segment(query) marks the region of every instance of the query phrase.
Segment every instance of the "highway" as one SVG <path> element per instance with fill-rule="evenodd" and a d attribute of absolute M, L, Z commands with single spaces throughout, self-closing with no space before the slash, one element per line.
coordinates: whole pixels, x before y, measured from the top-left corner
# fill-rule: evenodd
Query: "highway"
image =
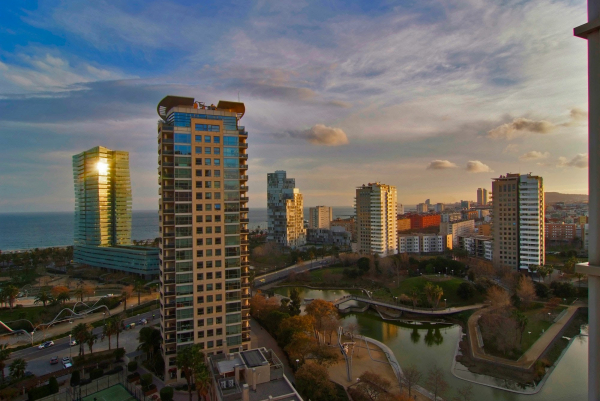
<path fill-rule="evenodd" d="M 69 337 L 67 333 L 64 338 L 53 340 L 55 345 L 41 350 L 37 348 L 37 345 L 11 353 L 11 359 L 6 363 L 7 368 L 15 358 L 21 358 L 28 362 L 27 370 L 37 375 L 40 375 L 59 370 L 63 368 L 61 363 L 51 366 L 49 362 L 51 357 L 56 356 L 60 359 L 65 356 L 77 356 L 79 351 L 79 346 L 69 347 Z M 137 336 L 140 328 L 145 326 L 137 325 L 134 329 L 121 331 L 119 340 L 121 347 L 125 346 L 127 352 L 133 351 L 137 346 Z M 124 324 L 137 323 L 141 318 L 146 318 L 151 326 L 159 323 L 159 308 L 130 318 L 124 319 Z M 108 337 L 101 341 L 100 339 L 102 335 L 103 327 L 98 327 L 93 330 L 94 334 L 98 335 L 98 340 L 94 347 L 94 351 L 100 351 L 108 348 Z M 111 339 L 112 349 L 116 348 L 116 336 L 113 335 Z M 85 354 L 89 353 L 89 348 L 85 344 Z M 4 373 L 8 375 L 8 367 Z M 155 319 L 151 320 L 154 313 Z"/>

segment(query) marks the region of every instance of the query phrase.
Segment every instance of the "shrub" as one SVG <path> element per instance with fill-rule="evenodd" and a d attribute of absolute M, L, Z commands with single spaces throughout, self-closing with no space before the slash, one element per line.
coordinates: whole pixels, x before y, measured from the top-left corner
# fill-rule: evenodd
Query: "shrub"
<path fill-rule="evenodd" d="M 80 373 L 78 370 L 74 370 L 76 371 L 73 371 L 71 376 L 70 383 L 71 386 L 74 387 L 78 385 L 79 385 L 81 379 L 80 377 Z"/>
<path fill-rule="evenodd" d="M 145 389 L 152 384 L 152 375 L 149 373 L 141 375 L 141 383 L 143 388 Z"/>
<path fill-rule="evenodd" d="M 361 257 L 357 262 L 357 266 L 361 274 L 364 274 L 368 272 L 370 268 L 370 259 L 367 257 Z"/>
<path fill-rule="evenodd" d="M 96 368 L 92 370 L 90 374 L 90 379 L 93 380 L 97 379 L 103 376 L 104 372 L 103 369 L 99 368 Z"/>
<path fill-rule="evenodd" d="M 129 372 L 135 372 L 137 370 L 138 366 L 137 361 L 130 361 L 127 366 Z"/>
<path fill-rule="evenodd" d="M 119 348 L 114 351 L 114 355 L 117 362 L 121 360 L 123 360 L 122 359 L 126 352 L 124 348 Z"/>
<path fill-rule="evenodd" d="M 467 300 L 471 298 L 475 295 L 476 290 L 474 285 L 470 283 L 466 282 L 462 282 L 458 287 L 456 291 L 458 297 L 459 296 L 462 300 Z"/>
<path fill-rule="evenodd" d="M 553 291 L 555 296 L 562 298 L 575 297 L 576 293 L 575 287 L 570 283 L 566 282 L 559 282 L 553 281 L 550 286 Z"/>
<path fill-rule="evenodd" d="M 110 375 L 124 371 L 122 366 L 117 366 L 109 370 L 104 372 L 105 375 Z"/>
<path fill-rule="evenodd" d="M 535 291 L 538 298 L 548 298 L 550 295 L 550 290 L 545 284 L 538 282 L 534 282 Z"/>
<path fill-rule="evenodd" d="M 172 387 L 164 386 L 160 391 L 160 399 L 163 401 L 171 401 L 173 400 L 174 390 Z"/>
<path fill-rule="evenodd" d="M 49 381 L 48 386 L 51 393 L 52 394 L 57 393 L 59 390 L 59 385 L 57 380 L 54 376 L 49 379 Z"/>
<path fill-rule="evenodd" d="M 360 272 L 356 269 L 345 268 L 343 271 L 343 275 L 348 278 L 353 279 L 355 279 L 359 277 L 360 276 Z"/>

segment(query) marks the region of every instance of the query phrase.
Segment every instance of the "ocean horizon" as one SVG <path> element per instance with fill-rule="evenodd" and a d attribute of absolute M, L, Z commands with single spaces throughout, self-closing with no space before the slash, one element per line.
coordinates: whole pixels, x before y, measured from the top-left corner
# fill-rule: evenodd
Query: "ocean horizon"
<path fill-rule="evenodd" d="M 0 251 L 8 251 L 73 245 L 74 212 L 18 212 L 14 213 L 0 213 Z M 144 240 L 158 238 L 158 210 L 133 210 L 132 215 L 132 240 Z M 249 229 L 255 229 L 259 227 L 263 229 L 267 229 L 267 208 L 251 208 L 249 212 Z M 332 206 L 334 219 L 338 217 L 344 218 L 354 216 L 354 208 L 350 206 Z M 304 208 L 305 219 L 308 219 L 308 207 Z"/>

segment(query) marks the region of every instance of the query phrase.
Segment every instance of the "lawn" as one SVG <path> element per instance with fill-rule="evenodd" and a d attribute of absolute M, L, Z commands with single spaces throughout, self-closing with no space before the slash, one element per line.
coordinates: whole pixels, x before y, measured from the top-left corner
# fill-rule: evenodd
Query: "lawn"
<path fill-rule="evenodd" d="M 567 308 L 562 307 L 558 307 L 552 314 L 551 320 L 548 319 L 547 312 L 543 312 L 540 308 L 529 310 L 523 313 L 528 317 L 528 323 L 523 334 L 522 347 L 523 352 L 526 352 L 537 340 L 552 324 L 557 315 Z"/>

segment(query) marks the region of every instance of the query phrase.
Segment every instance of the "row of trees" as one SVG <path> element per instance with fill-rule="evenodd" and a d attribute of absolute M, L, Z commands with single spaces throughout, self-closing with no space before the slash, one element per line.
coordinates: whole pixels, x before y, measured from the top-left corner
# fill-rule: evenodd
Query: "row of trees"
<path fill-rule="evenodd" d="M 10 268 L 14 266 L 18 267 L 22 267 L 26 269 L 34 269 L 41 264 L 46 264 L 53 263 L 58 266 L 69 263 L 73 257 L 73 247 L 70 246 L 65 248 L 45 248 L 43 249 L 37 248 L 23 252 L 0 253 L 0 267 L 6 268 Z"/>

